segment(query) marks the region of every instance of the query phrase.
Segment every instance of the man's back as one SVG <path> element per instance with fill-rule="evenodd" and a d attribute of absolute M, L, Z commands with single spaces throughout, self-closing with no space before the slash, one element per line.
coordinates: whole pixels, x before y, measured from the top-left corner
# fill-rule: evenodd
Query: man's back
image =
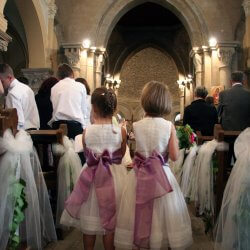
<path fill-rule="evenodd" d="M 218 112 L 219 110 L 219 115 L 221 118 L 221 122 L 223 129 L 228 130 L 234 130 L 241 131 L 245 129 L 248 125 L 250 120 L 250 92 L 241 85 L 239 84 L 228 90 L 226 90 L 220 93 L 219 105 Z"/>
<path fill-rule="evenodd" d="M 201 131 L 202 135 L 213 135 L 213 130 L 214 126 L 218 121 L 217 112 L 215 107 L 208 105 L 203 99 L 199 99 L 194 101 L 190 105 L 185 108 L 183 122 L 184 125 L 189 124 L 194 131 Z"/>
<path fill-rule="evenodd" d="M 6 97 L 6 107 L 9 108 L 15 108 L 17 109 L 18 119 L 18 129 L 20 129 L 39 128 L 40 126 L 39 116 L 35 100 L 33 90 L 32 92 L 31 88 L 15 79 L 11 84 L 9 88 L 8 93 Z"/>
<path fill-rule="evenodd" d="M 51 90 L 51 100 L 53 107 L 53 116 L 51 122 L 61 120 L 66 120 L 70 121 L 71 120 L 76 121 L 80 123 L 84 126 L 84 112 L 86 108 L 86 90 L 83 84 L 77 82 L 70 78 L 66 78 L 59 81 Z"/>

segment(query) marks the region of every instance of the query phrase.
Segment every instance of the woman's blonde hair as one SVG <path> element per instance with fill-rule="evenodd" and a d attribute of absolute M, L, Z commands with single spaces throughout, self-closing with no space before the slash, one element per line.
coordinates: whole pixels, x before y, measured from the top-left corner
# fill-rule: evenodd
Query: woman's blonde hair
<path fill-rule="evenodd" d="M 143 108 L 147 115 L 155 117 L 156 116 L 163 116 L 167 115 L 171 113 L 172 106 L 172 102 L 170 93 L 167 86 L 162 83 L 155 81 L 151 81 L 145 85 L 142 91 L 141 100 L 141 104 Z"/>

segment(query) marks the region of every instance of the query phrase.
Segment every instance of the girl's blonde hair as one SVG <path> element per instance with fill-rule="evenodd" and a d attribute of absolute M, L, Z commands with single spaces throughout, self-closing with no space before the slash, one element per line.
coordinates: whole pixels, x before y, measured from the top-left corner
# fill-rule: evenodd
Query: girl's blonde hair
<path fill-rule="evenodd" d="M 143 108 L 147 115 L 155 117 L 158 116 L 163 116 L 167 115 L 171 113 L 172 106 L 172 102 L 170 93 L 167 86 L 162 83 L 155 81 L 151 81 L 145 85 L 142 91 L 141 100 L 141 104 Z"/>

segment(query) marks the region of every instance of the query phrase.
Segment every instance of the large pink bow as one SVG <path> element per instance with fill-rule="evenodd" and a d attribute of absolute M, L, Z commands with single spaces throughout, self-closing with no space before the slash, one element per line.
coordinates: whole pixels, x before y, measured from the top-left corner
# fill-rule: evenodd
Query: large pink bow
<path fill-rule="evenodd" d="M 150 247 L 149 243 L 149 239 L 151 232 L 152 219 L 153 211 L 154 199 L 158 198 L 172 191 L 172 188 L 162 166 L 165 161 L 162 155 L 154 151 L 150 157 L 146 158 L 139 153 L 135 153 L 134 162 L 134 168 L 137 176 L 136 197 L 135 219 L 134 230 L 134 244 L 139 247 L 146 248 Z"/>
<path fill-rule="evenodd" d="M 107 231 L 113 232 L 115 228 L 116 218 L 116 202 L 114 186 L 112 175 L 109 166 L 111 163 L 120 164 L 122 159 L 121 151 L 120 149 L 116 151 L 111 155 L 106 149 L 101 156 L 98 156 L 88 149 L 86 149 L 85 152 L 88 167 L 82 172 L 75 186 L 73 191 L 70 196 L 66 201 L 65 208 L 72 217 L 79 219 L 80 215 L 80 209 L 82 204 L 88 200 L 90 189 L 92 184 L 94 184 L 99 208 L 99 213 L 101 221 L 103 228 Z"/>

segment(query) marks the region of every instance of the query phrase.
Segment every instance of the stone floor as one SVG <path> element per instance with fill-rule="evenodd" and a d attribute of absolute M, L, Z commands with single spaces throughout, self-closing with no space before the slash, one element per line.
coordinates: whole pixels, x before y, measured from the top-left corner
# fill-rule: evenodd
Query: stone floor
<path fill-rule="evenodd" d="M 193 237 L 194 241 L 193 245 L 187 250 L 213 250 L 213 243 L 210 236 L 204 234 L 204 225 L 202 220 L 201 219 L 194 216 L 194 211 L 193 206 L 189 205 L 189 211 L 191 219 L 193 232 Z M 78 231 L 76 230 L 72 230 L 62 241 L 58 241 L 57 243 L 52 243 L 44 249 L 47 250 L 83 250 L 82 238 L 82 234 Z M 95 245 L 95 250 L 103 250 L 102 242 L 101 237 L 97 238 L 96 247 Z M 164 250 L 166 249 L 161 249 Z"/>

